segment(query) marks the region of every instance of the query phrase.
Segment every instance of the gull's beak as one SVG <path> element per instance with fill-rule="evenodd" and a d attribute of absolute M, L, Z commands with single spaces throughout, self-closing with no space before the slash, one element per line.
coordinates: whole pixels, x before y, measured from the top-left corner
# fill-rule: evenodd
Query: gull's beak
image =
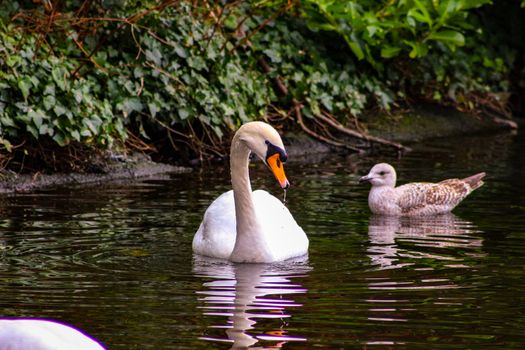
<path fill-rule="evenodd" d="M 365 176 L 364 176 L 359 179 L 359 183 L 363 183 L 368 182 L 372 179 L 372 176 L 368 175 L 367 175 Z"/>
<path fill-rule="evenodd" d="M 267 163 L 274 175 L 282 189 L 286 189 L 290 186 L 289 182 L 286 177 L 283 164 L 280 159 L 280 155 L 277 153 L 268 157 L 266 160 Z"/>

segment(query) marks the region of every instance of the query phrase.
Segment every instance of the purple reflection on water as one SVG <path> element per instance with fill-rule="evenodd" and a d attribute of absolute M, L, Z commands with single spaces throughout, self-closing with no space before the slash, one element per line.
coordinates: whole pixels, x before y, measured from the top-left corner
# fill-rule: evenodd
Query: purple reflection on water
<path fill-rule="evenodd" d="M 214 331 L 212 335 L 203 336 L 198 338 L 207 341 L 232 343 L 232 348 L 245 348 L 262 341 L 270 343 L 272 347 L 280 347 L 287 342 L 296 341 L 306 341 L 306 338 L 293 334 L 289 334 L 286 328 L 292 316 L 291 308 L 302 307 L 302 304 L 295 301 L 291 296 L 304 294 L 308 291 L 294 280 L 306 276 L 311 269 L 308 265 L 306 259 L 283 263 L 273 264 L 234 264 L 226 261 L 212 260 L 196 256 L 194 262 L 194 274 L 209 281 L 203 283 L 204 289 L 196 292 L 203 305 L 199 306 L 205 316 L 222 316 L 227 318 L 224 323 L 210 325 L 207 329 L 225 329 L 224 333 Z"/>

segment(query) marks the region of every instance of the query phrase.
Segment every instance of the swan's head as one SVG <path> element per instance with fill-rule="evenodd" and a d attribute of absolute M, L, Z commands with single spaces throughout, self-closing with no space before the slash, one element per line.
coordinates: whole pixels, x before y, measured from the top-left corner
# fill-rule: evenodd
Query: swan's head
<path fill-rule="evenodd" d="M 249 148 L 252 153 L 256 155 L 269 167 L 282 188 L 285 189 L 289 187 L 289 183 L 286 177 L 283 164 L 287 159 L 287 155 L 281 137 L 273 127 L 266 123 L 257 121 L 244 124 L 237 132 L 239 139 Z"/>
<path fill-rule="evenodd" d="M 379 163 L 372 167 L 368 175 L 361 177 L 359 180 L 360 183 L 367 182 L 371 183 L 373 187 L 374 186 L 380 186 L 395 187 L 396 181 L 396 173 L 394 168 L 390 165 L 386 163 Z"/>

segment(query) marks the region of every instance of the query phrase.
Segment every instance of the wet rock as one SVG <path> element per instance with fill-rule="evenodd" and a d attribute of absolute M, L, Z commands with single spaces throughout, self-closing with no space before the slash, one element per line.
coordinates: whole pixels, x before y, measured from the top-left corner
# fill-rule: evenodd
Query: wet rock
<path fill-rule="evenodd" d="M 421 105 L 406 113 L 399 113 L 391 115 L 371 115 L 366 118 L 366 127 L 371 135 L 380 137 L 394 141 L 405 143 L 409 143 L 421 141 L 426 139 L 468 134 L 472 134 L 491 130 L 510 129 L 518 128 L 516 122 L 508 119 L 504 119 L 485 116 L 474 116 L 470 114 L 460 112 L 453 108 L 434 105 Z"/>
<path fill-rule="evenodd" d="M 123 181 L 155 176 L 160 174 L 190 172 L 190 168 L 175 166 L 153 162 L 146 156 L 141 154 L 127 155 L 110 155 L 106 157 L 97 159 L 86 173 L 50 174 L 44 174 L 40 173 L 30 174 L 18 174 L 12 171 L 6 170 L 0 171 L 0 193 L 13 193 L 28 192 L 43 188 L 66 185 L 81 184 L 94 184 L 105 183 L 118 180 Z"/>

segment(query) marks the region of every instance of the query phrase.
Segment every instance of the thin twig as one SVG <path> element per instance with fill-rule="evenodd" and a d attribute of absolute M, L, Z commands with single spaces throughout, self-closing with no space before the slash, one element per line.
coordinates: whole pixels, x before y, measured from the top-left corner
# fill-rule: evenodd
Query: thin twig
<path fill-rule="evenodd" d="M 220 8 L 220 11 L 217 18 L 216 19 L 214 15 L 215 23 L 214 25 L 211 33 L 207 39 L 207 42 L 205 46 L 205 50 L 208 50 L 210 44 L 217 30 L 220 26 L 221 24 L 221 20 L 225 12 L 227 5 L 224 5 L 226 6 Z M 212 10 L 209 12 L 213 12 L 213 8 Z"/>
<path fill-rule="evenodd" d="M 173 0 L 164 1 L 158 5 L 135 14 L 124 19 L 120 19 L 121 23 L 108 34 L 104 36 L 98 41 L 96 45 L 88 55 L 88 59 L 101 48 L 102 44 L 103 44 L 125 25 L 127 24 L 129 25 L 134 23 L 152 12 L 157 11 L 161 11 L 170 6 L 177 4 L 177 1 Z M 71 77 L 75 78 L 80 70 L 85 64 L 85 62 L 81 62 L 77 68 L 72 72 Z"/>
<path fill-rule="evenodd" d="M 343 143 L 329 139 L 319 134 L 308 128 L 305 124 L 302 116 L 301 109 L 302 108 L 301 104 L 294 99 L 293 103 L 294 105 L 294 110 L 296 118 L 298 123 L 305 132 L 311 136 L 324 142 L 331 145 L 339 147 L 347 148 L 360 153 L 363 153 L 363 150 L 353 147 L 345 143 Z"/>
<path fill-rule="evenodd" d="M 333 127 L 337 130 L 350 136 L 365 140 L 371 142 L 387 145 L 395 148 L 398 150 L 407 150 L 408 148 L 398 143 L 390 141 L 377 137 L 363 134 L 351 129 L 347 128 L 341 124 L 321 114 L 315 114 L 316 118 L 319 118 Z"/>
<path fill-rule="evenodd" d="M 93 58 L 92 56 L 88 55 L 88 54 L 85 50 L 81 42 L 80 42 L 75 38 L 73 36 L 73 40 L 74 42 L 81 51 L 93 64 L 96 67 L 102 71 L 105 72 L 107 71 L 104 67 L 100 66 Z"/>
<path fill-rule="evenodd" d="M 230 50 L 230 52 L 234 52 L 235 51 L 241 46 L 248 42 L 251 37 L 252 37 L 261 30 L 265 27 L 272 21 L 283 13 L 284 13 L 290 9 L 295 4 L 292 2 L 288 2 L 286 6 L 284 6 L 280 9 L 272 14 L 270 17 L 265 20 L 255 29 L 247 35 L 243 37 L 240 41 L 234 48 Z"/>
<path fill-rule="evenodd" d="M 288 89 L 283 81 L 281 76 L 279 74 L 274 80 L 276 86 L 283 96 L 287 96 L 289 92 L 288 93 Z M 259 60 L 259 63 L 263 69 L 263 71 L 267 74 L 271 73 L 272 70 L 270 66 L 267 62 L 262 56 Z"/>

